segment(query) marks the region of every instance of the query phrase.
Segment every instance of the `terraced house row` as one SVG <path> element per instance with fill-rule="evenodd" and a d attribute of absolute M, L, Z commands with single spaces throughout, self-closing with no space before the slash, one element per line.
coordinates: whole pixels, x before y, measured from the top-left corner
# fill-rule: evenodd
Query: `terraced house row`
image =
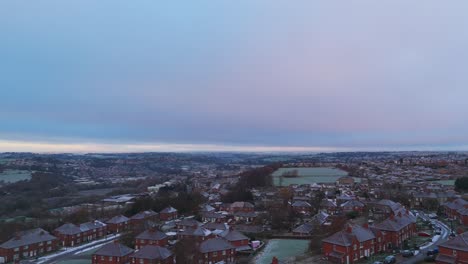
<path fill-rule="evenodd" d="M 336 263 L 351 264 L 361 260 L 362 258 L 371 256 L 379 252 L 384 252 L 396 248 L 400 248 L 403 244 L 405 240 L 410 238 L 416 234 L 416 217 L 408 211 L 400 212 L 396 215 L 391 215 L 389 218 L 378 224 L 370 226 L 367 224 L 361 226 L 354 224 L 348 224 L 345 229 L 334 234 L 322 241 L 322 251 L 324 256 L 329 260 Z"/>

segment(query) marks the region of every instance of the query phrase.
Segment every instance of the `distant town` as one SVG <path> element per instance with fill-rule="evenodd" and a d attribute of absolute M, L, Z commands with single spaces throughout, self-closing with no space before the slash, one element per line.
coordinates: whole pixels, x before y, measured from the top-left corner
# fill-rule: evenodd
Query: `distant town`
<path fill-rule="evenodd" d="M 324 153 L 227 153 L 218 153 L 39 154 L 29 153 L 1 153 L 0 159 L 0 263 L 89 264 L 258 263 L 262 264 L 289 263 L 368 263 L 372 264 L 393 263 L 468 263 L 468 185 L 468 152 L 356 152 Z"/>

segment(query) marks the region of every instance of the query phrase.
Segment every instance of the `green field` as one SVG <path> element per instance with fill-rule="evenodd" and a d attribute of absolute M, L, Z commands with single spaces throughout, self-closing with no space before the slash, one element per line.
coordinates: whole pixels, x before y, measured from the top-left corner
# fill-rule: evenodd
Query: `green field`
<path fill-rule="evenodd" d="M 30 171 L 22 170 L 6 170 L 1 173 L 0 174 L 0 181 L 3 181 L 7 183 L 11 183 L 23 180 L 27 180 L 31 179 L 31 173 Z"/>
<path fill-rule="evenodd" d="M 440 180 L 438 181 L 435 182 L 442 184 L 443 185 L 454 186 L 455 184 L 455 180 Z"/>
<path fill-rule="evenodd" d="M 263 250 L 255 259 L 255 263 L 260 264 L 270 264 L 273 257 L 277 257 L 281 262 L 291 257 L 297 256 L 305 253 L 308 248 L 309 244 L 308 240 L 281 239 L 271 239 L 267 244 Z"/>
<path fill-rule="evenodd" d="M 287 186 L 291 184 L 301 184 L 324 183 L 332 183 L 341 177 L 349 175 L 348 173 L 342 170 L 333 168 L 280 168 L 272 174 L 273 178 L 273 182 L 275 186 L 280 186 L 280 177 L 283 173 L 292 171 L 296 169 L 298 173 L 298 177 L 289 178 L 283 177 L 281 186 Z"/>

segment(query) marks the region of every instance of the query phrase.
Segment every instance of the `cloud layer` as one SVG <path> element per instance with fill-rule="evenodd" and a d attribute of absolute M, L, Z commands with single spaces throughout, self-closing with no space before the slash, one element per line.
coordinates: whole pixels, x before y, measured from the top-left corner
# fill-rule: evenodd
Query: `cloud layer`
<path fill-rule="evenodd" d="M 464 122 L 468 109 L 468 74 L 468 19 L 465 14 L 468 4 L 463 1 L 444 3 L 437 1 L 361 1 L 357 3 L 340 3 L 301 1 L 293 3 L 270 1 L 198 1 L 191 3 L 159 3 L 152 1 L 133 3 L 122 1 L 85 1 L 49 1 L 22 3 L 18 1 L 0 3 L 0 90 L 0 151 L 22 144 L 60 144 L 71 147 L 89 142 L 111 150 L 115 146 L 159 146 L 196 149 L 232 147 L 256 149 L 260 147 L 325 150 L 378 149 L 456 149 L 468 145 L 468 123 Z"/>

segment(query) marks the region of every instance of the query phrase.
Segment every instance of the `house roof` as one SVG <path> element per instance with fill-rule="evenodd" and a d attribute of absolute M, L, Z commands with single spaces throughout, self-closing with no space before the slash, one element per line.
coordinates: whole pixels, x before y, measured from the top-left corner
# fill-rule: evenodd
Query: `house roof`
<path fill-rule="evenodd" d="M 245 212 L 239 211 L 241 212 L 235 212 L 233 215 L 237 217 L 246 217 L 250 218 L 258 216 L 257 215 L 257 213 L 255 212 Z"/>
<path fill-rule="evenodd" d="M 333 202 L 327 199 L 323 199 L 320 204 L 321 207 L 336 207 L 337 205 Z"/>
<path fill-rule="evenodd" d="M 188 218 L 180 220 L 177 224 L 179 225 L 186 226 L 201 226 L 199 225 L 203 224 L 198 221 L 192 218 Z"/>
<path fill-rule="evenodd" d="M 367 241 L 375 238 L 374 232 L 368 228 L 363 227 L 358 225 L 348 225 L 346 229 L 338 232 L 324 239 L 323 238 L 323 242 L 345 246 L 349 246 L 352 245 L 352 242 L 355 238 L 359 242 Z"/>
<path fill-rule="evenodd" d="M 227 224 L 223 223 L 211 223 L 211 222 L 203 225 L 204 228 L 211 230 L 225 230 L 229 229 L 229 226 Z"/>
<path fill-rule="evenodd" d="M 156 260 L 160 259 L 161 260 L 166 259 L 171 256 L 173 255 L 171 251 L 163 247 L 156 246 L 152 245 L 148 245 L 143 247 L 139 250 L 131 255 L 130 257 L 140 259 L 145 259 Z"/>
<path fill-rule="evenodd" d="M 95 220 L 96 221 L 88 222 L 79 225 L 80 230 L 83 232 L 95 229 L 101 228 L 106 226 L 106 224 L 102 222 Z"/>
<path fill-rule="evenodd" d="M 236 248 L 231 244 L 222 238 L 213 238 L 205 241 L 200 244 L 199 249 L 200 253 L 205 253 L 219 251 L 232 249 Z"/>
<path fill-rule="evenodd" d="M 129 254 L 133 253 L 133 249 L 130 248 L 115 241 L 113 243 L 109 243 L 100 248 L 97 252 L 93 253 L 96 255 L 103 256 L 111 256 L 120 257 L 129 255 Z"/>
<path fill-rule="evenodd" d="M 224 238 L 226 240 L 230 242 L 232 241 L 249 240 L 249 238 L 240 232 L 235 230 L 227 230 L 221 233 L 220 232 L 220 236 Z"/>
<path fill-rule="evenodd" d="M 118 215 L 120 216 L 115 216 L 107 221 L 105 222 L 108 224 L 114 224 L 123 223 L 129 221 L 129 218 L 126 217 L 122 215 Z"/>
<path fill-rule="evenodd" d="M 446 248 L 459 250 L 463 251 L 468 252 L 468 232 L 466 232 L 461 234 L 460 234 L 452 239 L 440 244 L 439 247 L 444 247 Z"/>
<path fill-rule="evenodd" d="M 212 212 L 202 212 L 203 217 L 208 218 L 214 218 L 219 219 L 224 218 L 227 216 L 220 213 Z"/>
<path fill-rule="evenodd" d="M 140 220 L 155 216 L 157 215 L 157 213 L 151 210 L 147 210 L 136 214 L 131 217 L 130 218 L 130 219 L 135 220 Z"/>
<path fill-rule="evenodd" d="M 54 231 L 64 235 L 74 235 L 82 232 L 80 228 L 78 226 L 71 223 L 66 223 L 59 227 L 54 230 Z"/>
<path fill-rule="evenodd" d="M 235 202 L 230 205 L 231 208 L 254 208 L 254 205 L 248 202 L 243 202 L 237 201 L 239 202 Z"/>
<path fill-rule="evenodd" d="M 167 235 L 164 233 L 158 230 L 153 229 L 149 229 L 144 231 L 137 236 L 136 235 L 136 239 L 151 240 L 161 240 L 167 238 Z"/>
<path fill-rule="evenodd" d="M 346 202 L 341 205 L 341 207 L 349 208 L 350 206 L 351 208 L 358 207 L 364 207 L 365 205 L 365 204 L 357 200 L 350 200 Z"/>
<path fill-rule="evenodd" d="M 305 223 L 297 227 L 293 230 L 293 233 L 304 233 L 308 234 L 312 232 L 314 230 L 314 226 L 310 223 Z"/>
<path fill-rule="evenodd" d="M 19 232 L 16 236 L 5 242 L 0 245 L 0 248 L 14 248 L 27 245 L 54 240 L 56 239 L 56 237 L 51 235 L 46 231 L 40 228 L 36 228 L 38 229 L 35 229 Z"/>
<path fill-rule="evenodd" d="M 305 201 L 297 201 L 293 202 L 292 206 L 295 207 L 311 207 L 310 203 L 309 203 Z"/>
<path fill-rule="evenodd" d="M 211 235 L 211 231 L 203 227 L 199 227 L 195 229 L 190 228 L 182 231 L 183 232 L 180 232 L 181 235 L 198 236 L 205 237 Z"/>
<path fill-rule="evenodd" d="M 415 222 L 416 221 L 415 217 L 414 217 L 408 213 L 403 213 L 399 212 L 398 214 L 385 220 L 382 222 L 375 225 L 375 228 L 386 231 L 398 231 L 411 224 Z"/>
<path fill-rule="evenodd" d="M 170 206 L 165 208 L 159 213 L 173 213 L 177 212 L 177 209 L 174 208 Z"/>
<path fill-rule="evenodd" d="M 203 212 L 210 212 L 215 211 L 215 208 L 210 205 L 206 204 L 207 205 L 202 205 L 200 211 Z"/>

